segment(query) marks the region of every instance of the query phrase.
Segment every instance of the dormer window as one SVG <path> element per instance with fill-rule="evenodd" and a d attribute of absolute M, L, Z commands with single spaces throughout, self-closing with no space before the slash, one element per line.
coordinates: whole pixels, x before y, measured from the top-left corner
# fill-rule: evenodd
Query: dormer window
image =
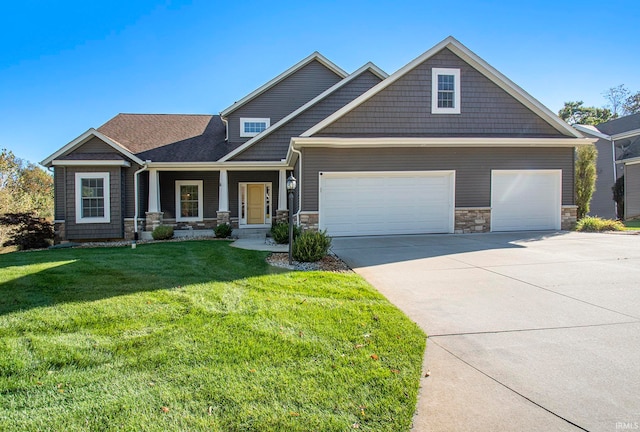
<path fill-rule="evenodd" d="M 253 137 L 257 135 L 263 131 L 270 126 L 270 118 L 240 118 L 240 137 Z"/>
<path fill-rule="evenodd" d="M 460 69 L 442 68 L 432 68 L 432 114 L 460 114 Z"/>

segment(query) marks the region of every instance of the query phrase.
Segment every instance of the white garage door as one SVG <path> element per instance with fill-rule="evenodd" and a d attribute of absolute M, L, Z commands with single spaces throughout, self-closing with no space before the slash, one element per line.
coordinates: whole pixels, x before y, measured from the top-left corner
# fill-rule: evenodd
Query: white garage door
<path fill-rule="evenodd" d="M 491 231 L 541 230 L 560 229 L 561 219 L 561 170 L 492 170 L 492 186 Z"/>
<path fill-rule="evenodd" d="M 319 227 L 326 230 L 330 236 L 347 236 L 428 233 L 453 233 L 454 215 L 454 171 L 415 171 L 413 172 L 328 172 L 320 173 L 319 210 Z"/>

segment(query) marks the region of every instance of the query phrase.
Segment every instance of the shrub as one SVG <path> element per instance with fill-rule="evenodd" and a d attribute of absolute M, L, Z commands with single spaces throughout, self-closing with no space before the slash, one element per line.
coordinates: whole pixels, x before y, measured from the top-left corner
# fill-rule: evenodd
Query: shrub
<path fill-rule="evenodd" d="M 624 220 L 624 205 L 625 207 L 624 198 L 624 175 L 617 179 L 612 189 L 613 195 L 613 199 L 616 203 L 617 209 L 617 217 L 622 220 Z"/>
<path fill-rule="evenodd" d="M 590 211 L 590 202 L 595 188 L 595 184 L 597 176 L 596 171 L 596 161 L 598 153 L 594 145 L 580 146 L 576 149 L 575 172 L 575 200 L 577 207 L 577 218 L 581 219 Z"/>
<path fill-rule="evenodd" d="M 604 219 L 597 217 L 586 216 L 577 222 L 576 231 L 602 232 L 600 231 L 620 231 L 624 230 L 624 226 L 622 222 L 615 220 Z"/>
<path fill-rule="evenodd" d="M 36 217 L 34 213 L 9 213 L 0 217 L 0 225 L 12 227 L 8 235 L 8 240 L 3 243 L 3 246 L 17 246 L 19 250 L 35 249 L 48 247 L 53 243 L 54 233 L 53 225 L 43 218 Z"/>
<path fill-rule="evenodd" d="M 232 233 L 232 226 L 226 223 L 224 223 L 216 226 L 214 230 L 215 234 L 216 237 L 221 238 L 226 238 L 230 237 Z"/>
<path fill-rule="evenodd" d="M 152 231 L 152 236 L 154 240 L 167 240 L 173 238 L 174 234 L 174 230 L 172 226 L 165 225 L 161 225 L 157 227 Z"/>
<path fill-rule="evenodd" d="M 327 255 L 331 242 L 331 238 L 326 233 L 326 231 L 314 232 L 308 231 L 301 234 L 294 240 L 292 251 L 294 259 L 301 262 L 315 262 Z"/>
<path fill-rule="evenodd" d="M 279 244 L 288 244 L 289 240 L 289 224 L 281 222 L 276 224 L 271 227 L 271 235 L 274 241 Z M 293 229 L 293 235 L 294 241 L 300 234 L 300 228 L 294 224 Z"/>

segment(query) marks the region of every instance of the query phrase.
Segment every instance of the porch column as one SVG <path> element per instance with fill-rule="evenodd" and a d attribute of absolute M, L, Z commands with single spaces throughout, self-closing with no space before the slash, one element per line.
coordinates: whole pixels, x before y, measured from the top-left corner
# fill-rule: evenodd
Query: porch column
<path fill-rule="evenodd" d="M 149 172 L 149 187 L 148 206 L 148 210 L 146 213 L 146 231 L 153 231 L 158 226 L 163 224 L 163 214 L 160 210 L 159 187 L 159 181 L 158 170 L 150 167 Z"/>
<path fill-rule="evenodd" d="M 219 173 L 219 207 L 217 213 L 217 224 L 230 224 L 229 200 L 229 196 L 228 177 L 226 169 L 221 169 Z"/>
<path fill-rule="evenodd" d="M 160 211 L 159 206 L 159 179 L 157 169 L 150 168 L 149 171 L 149 190 L 148 211 L 151 213 L 156 213 Z"/>
<path fill-rule="evenodd" d="M 279 185 L 278 208 L 276 214 L 276 223 L 284 222 L 282 223 L 288 223 L 288 217 L 287 198 L 286 181 L 287 177 L 285 168 L 281 168 L 279 171 Z"/>

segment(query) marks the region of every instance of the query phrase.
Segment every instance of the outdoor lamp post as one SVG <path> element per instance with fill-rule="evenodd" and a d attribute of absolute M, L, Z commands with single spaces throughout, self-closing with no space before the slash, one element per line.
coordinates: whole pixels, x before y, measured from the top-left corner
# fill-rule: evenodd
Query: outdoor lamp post
<path fill-rule="evenodd" d="M 289 264 L 292 265 L 293 263 L 292 255 L 293 235 L 293 200 L 294 192 L 298 183 L 292 173 L 286 180 L 286 188 L 288 192 L 288 208 L 289 230 L 289 246 L 288 250 Z"/>

